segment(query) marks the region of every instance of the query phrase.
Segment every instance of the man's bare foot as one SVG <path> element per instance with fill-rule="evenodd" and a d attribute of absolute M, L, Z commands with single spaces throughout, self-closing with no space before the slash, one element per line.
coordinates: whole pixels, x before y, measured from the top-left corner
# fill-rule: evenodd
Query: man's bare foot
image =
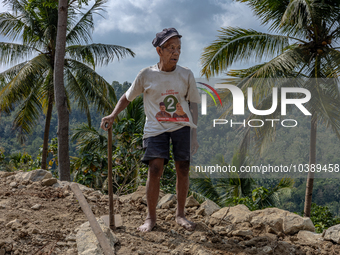
<path fill-rule="evenodd" d="M 156 223 L 156 219 L 147 218 L 145 221 L 145 223 L 137 228 L 137 230 L 141 231 L 142 232 L 148 232 L 152 230 Z"/>
<path fill-rule="evenodd" d="M 188 220 L 184 217 L 177 216 L 176 219 L 177 224 L 178 224 L 183 227 L 187 230 L 190 231 L 194 231 L 196 226 L 196 223 L 192 222 Z"/>

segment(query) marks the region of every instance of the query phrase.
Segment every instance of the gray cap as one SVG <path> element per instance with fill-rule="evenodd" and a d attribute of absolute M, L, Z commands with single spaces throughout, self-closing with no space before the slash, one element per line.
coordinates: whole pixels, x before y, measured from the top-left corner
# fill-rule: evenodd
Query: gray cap
<path fill-rule="evenodd" d="M 175 36 L 178 36 L 180 39 L 182 36 L 183 35 L 179 35 L 178 31 L 174 28 L 166 28 L 162 31 L 156 34 L 156 37 L 153 39 L 152 43 L 154 47 L 157 47 L 162 45 L 169 39 Z"/>

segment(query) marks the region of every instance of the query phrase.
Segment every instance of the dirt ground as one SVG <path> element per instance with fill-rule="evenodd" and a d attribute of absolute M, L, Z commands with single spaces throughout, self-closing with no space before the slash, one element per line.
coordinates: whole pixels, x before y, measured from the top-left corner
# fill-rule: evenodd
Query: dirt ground
<path fill-rule="evenodd" d="M 311 247 L 295 244 L 293 236 L 287 236 L 277 237 L 273 235 L 261 235 L 259 229 L 259 235 L 255 237 L 237 236 L 230 236 L 224 230 L 228 225 L 224 222 L 215 223 L 213 228 L 209 221 L 209 217 L 195 214 L 197 207 L 187 208 L 187 217 L 198 224 L 194 232 L 186 231 L 175 223 L 175 208 L 157 209 L 158 218 L 156 226 L 152 232 L 144 233 L 137 232 L 136 228 L 143 223 L 146 216 L 146 206 L 142 199 L 135 201 L 127 201 L 120 204 L 119 212 L 123 217 L 124 226 L 116 230 L 115 234 L 120 242 L 115 246 L 117 255 L 158 254 L 170 254 L 199 255 L 222 254 L 228 255 L 237 254 L 340 254 L 340 247 L 330 242 L 325 243 L 323 247 L 327 247 L 327 251 L 316 247 Z M 78 254 L 75 237 L 75 229 L 87 220 L 72 192 L 66 188 L 43 187 L 39 182 L 24 181 L 13 188 L 9 185 L 14 181 L 9 177 L 0 179 L 0 255 L 11 254 L 53 255 L 58 254 Z M 84 194 L 96 217 L 108 214 L 108 196 L 100 196 L 92 191 L 85 191 Z"/>

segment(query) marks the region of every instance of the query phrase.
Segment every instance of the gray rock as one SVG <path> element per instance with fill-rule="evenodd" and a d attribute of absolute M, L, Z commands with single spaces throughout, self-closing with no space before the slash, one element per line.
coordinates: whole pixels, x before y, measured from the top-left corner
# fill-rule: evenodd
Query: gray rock
<path fill-rule="evenodd" d="M 267 209 L 253 211 L 249 216 L 250 220 L 250 223 L 254 226 L 264 225 L 267 226 L 267 233 L 269 229 L 269 228 L 273 231 L 277 233 L 283 231 L 283 223 L 285 216 L 290 212 L 276 208 L 265 208 Z"/>
<path fill-rule="evenodd" d="M 71 234 L 68 235 L 65 239 L 65 241 L 72 241 L 76 242 L 76 236 L 75 235 L 71 233 Z"/>
<path fill-rule="evenodd" d="M 198 206 L 200 205 L 198 201 L 191 195 L 192 196 L 189 196 L 186 200 L 185 208 L 186 207 L 191 207 Z"/>
<path fill-rule="evenodd" d="M 52 178 L 52 174 L 48 171 L 42 169 L 38 169 L 36 170 L 35 170 L 27 172 L 20 172 L 15 175 L 15 177 L 16 181 L 20 182 L 28 180 L 30 180 L 33 182 L 37 182 L 45 179 Z"/>
<path fill-rule="evenodd" d="M 131 200 L 134 200 L 135 201 L 139 199 L 139 198 L 143 198 L 143 197 L 146 193 L 146 187 L 144 186 L 138 186 L 137 190 L 133 193 L 131 195 Z"/>
<path fill-rule="evenodd" d="M 210 216 L 218 219 L 222 219 L 224 216 L 224 220 L 228 222 L 230 222 L 234 224 L 237 223 L 241 223 L 247 221 L 249 221 L 249 215 L 251 212 L 245 205 L 241 204 L 238 205 L 233 207 L 225 207 L 214 213 Z"/>
<path fill-rule="evenodd" d="M 300 243 L 303 245 L 313 246 L 319 244 L 323 241 L 322 236 L 323 235 L 319 234 L 313 232 L 302 230 L 298 232 L 297 238 L 299 239 L 299 243 Z"/>
<path fill-rule="evenodd" d="M 11 228 L 14 223 L 16 223 L 20 224 L 20 221 L 18 219 L 14 219 L 16 220 L 13 220 L 7 223 L 6 226 L 6 227 Z"/>
<path fill-rule="evenodd" d="M 15 175 L 18 173 L 16 172 L 8 172 L 0 171 L 0 178 L 5 178 L 9 176 Z"/>
<path fill-rule="evenodd" d="M 173 194 L 167 194 L 163 196 L 160 200 L 157 205 L 157 209 L 162 208 L 162 204 L 163 205 L 170 201 L 174 203 L 176 202 L 176 196 Z"/>
<path fill-rule="evenodd" d="M 292 213 L 289 212 L 284 219 L 283 224 L 283 231 L 285 234 L 289 234 L 291 235 L 296 233 L 300 231 L 301 230 L 307 230 L 313 232 L 315 231 L 315 228 L 310 218 L 306 217 L 302 217 L 296 214 Z"/>
<path fill-rule="evenodd" d="M 69 186 L 73 183 L 77 184 L 79 188 L 82 192 L 87 191 L 94 191 L 94 189 L 92 188 L 87 187 L 81 184 L 74 182 L 63 181 L 57 180 L 57 183 L 53 184 L 52 187 L 57 188 L 63 188 Z"/>
<path fill-rule="evenodd" d="M 78 254 L 81 255 L 103 255 L 103 252 L 97 239 L 90 226 L 89 222 L 86 222 L 80 226 L 81 227 L 77 228 L 77 235 L 76 235 Z M 105 224 L 101 218 L 96 218 L 96 219 L 108 240 L 113 251 L 114 251 L 114 246 L 118 241 L 118 239 L 114 234 Z"/>
<path fill-rule="evenodd" d="M 42 180 L 42 186 L 51 186 L 56 183 L 57 183 L 57 179 L 55 178 L 48 178 L 50 179 L 46 179 Z"/>
<path fill-rule="evenodd" d="M 332 226 L 325 231 L 324 234 L 323 238 L 328 241 L 333 241 L 339 244 L 340 244 L 340 224 Z"/>
<path fill-rule="evenodd" d="M 10 185 L 10 187 L 15 188 L 17 187 L 18 183 L 16 182 L 11 182 Z"/>
<path fill-rule="evenodd" d="M 252 231 L 248 229 L 249 230 L 238 230 L 232 231 L 232 235 L 235 236 L 243 236 L 241 237 L 252 236 L 253 234 L 253 232 Z"/>
<path fill-rule="evenodd" d="M 40 209 L 42 205 L 40 204 L 36 204 L 30 208 L 34 210 L 39 210 Z"/>
<path fill-rule="evenodd" d="M 263 249 L 262 249 L 265 254 L 273 253 L 271 252 L 273 251 L 272 248 L 270 246 L 264 246 Z"/>
<path fill-rule="evenodd" d="M 31 228 L 29 232 L 32 234 L 39 234 L 40 233 L 39 229 L 38 229 L 34 227 L 32 228 Z"/>
<path fill-rule="evenodd" d="M 202 214 L 210 216 L 217 211 L 221 209 L 221 207 L 219 206 L 214 202 L 208 199 L 206 201 L 202 203 L 198 211 L 200 211 L 200 210 L 204 209 L 204 213 Z M 197 212 L 198 216 L 200 214 Z"/>

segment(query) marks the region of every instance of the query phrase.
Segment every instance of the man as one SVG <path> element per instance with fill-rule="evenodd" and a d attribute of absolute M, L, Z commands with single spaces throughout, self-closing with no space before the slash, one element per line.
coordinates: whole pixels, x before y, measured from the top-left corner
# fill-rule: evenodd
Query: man
<path fill-rule="evenodd" d="M 101 128 L 107 130 L 104 123 L 108 123 L 111 126 L 115 118 L 134 98 L 143 93 L 143 100 L 146 117 L 146 120 L 143 137 L 143 147 L 145 151 L 142 162 L 148 165 L 148 177 L 146 187 L 146 193 L 148 210 L 148 214 L 143 225 L 137 228 L 138 230 L 144 232 L 152 230 L 156 223 L 156 207 L 159 195 L 160 181 L 163 171 L 163 166 L 169 162 L 169 149 L 170 137 L 172 142 L 177 178 L 176 186 L 177 200 L 176 222 L 187 230 L 194 231 L 196 224 L 186 219 L 184 209 L 189 186 L 190 144 L 190 128 L 192 128 L 191 150 L 194 154 L 197 150 L 198 146 L 196 134 L 196 127 L 198 115 L 197 103 L 201 101 L 192 72 L 188 69 L 177 65 L 181 51 L 181 37 L 175 28 L 169 28 L 157 33 L 155 38 L 152 43 L 156 50 L 159 56 L 159 61 L 156 65 L 148 67 L 140 71 L 135 80 L 129 89 L 120 99 L 112 113 L 102 119 Z M 191 112 L 193 116 L 189 115 L 189 121 L 173 121 L 173 119 L 166 121 L 158 121 L 155 116 L 159 108 L 158 107 L 159 102 L 164 102 L 167 111 L 171 112 L 176 110 L 175 106 L 179 102 L 182 106 L 185 112 Z"/>
<path fill-rule="evenodd" d="M 171 118 L 171 114 L 167 113 L 166 111 L 166 107 L 164 103 L 165 102 L 161 102 L 159 105 L 160 105 L 160 110 L 156 115 L 155 117 L 158 118 Z"/>

